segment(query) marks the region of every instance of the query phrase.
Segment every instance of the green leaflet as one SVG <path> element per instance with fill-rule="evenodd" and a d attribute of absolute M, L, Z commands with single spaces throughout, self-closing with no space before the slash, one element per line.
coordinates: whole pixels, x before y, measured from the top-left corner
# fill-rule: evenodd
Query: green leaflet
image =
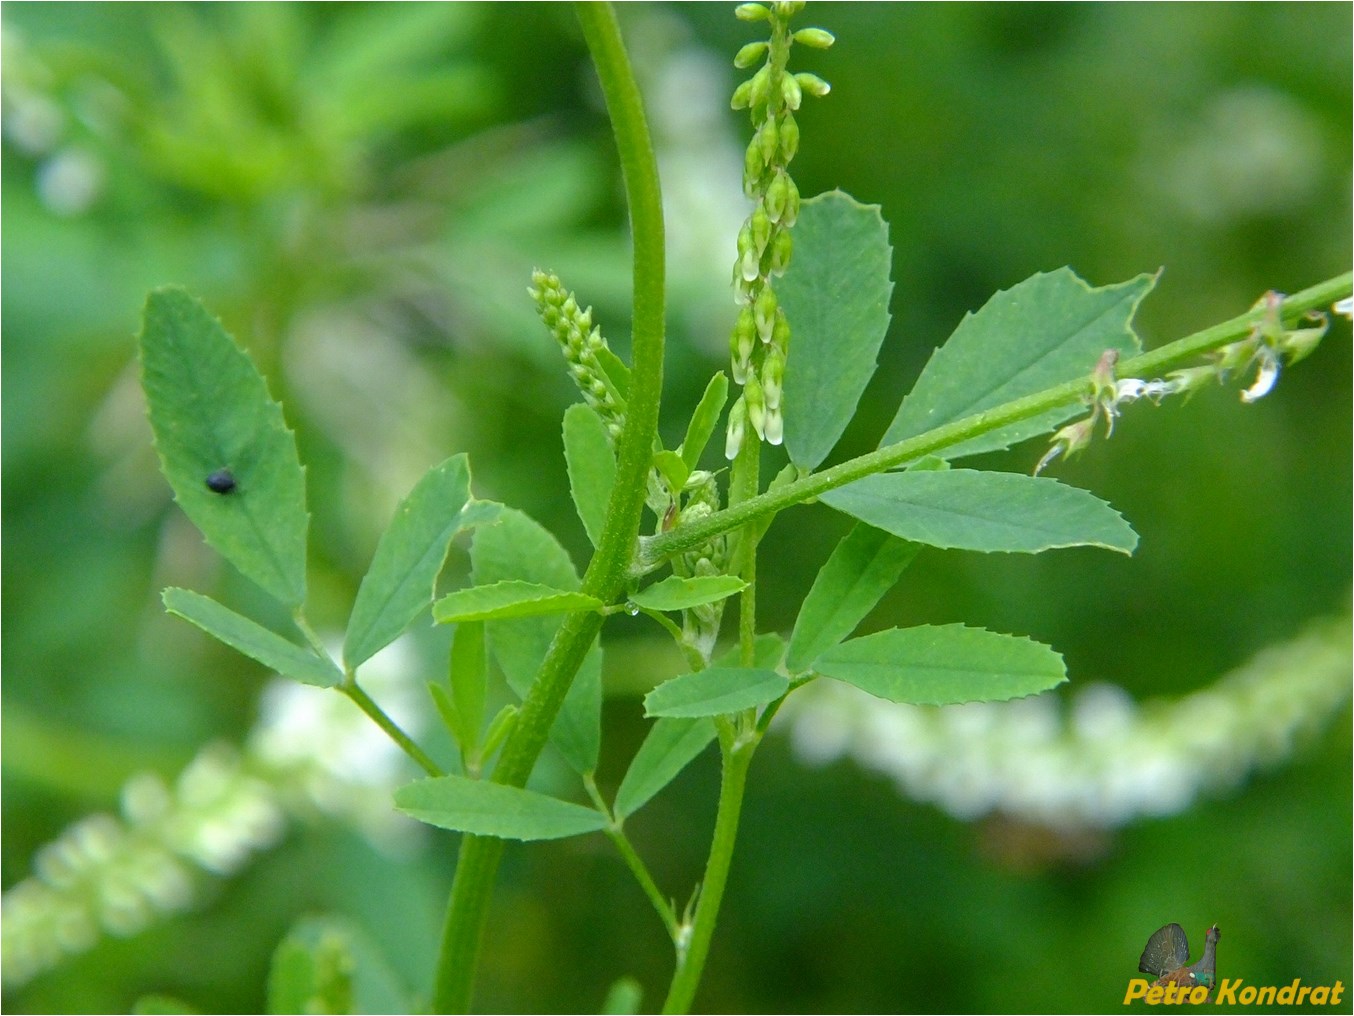
<path fill-rule="evenodd" d="M 984 410 L 1090 374 L 1104 351 L 1113 347 L 1126 357 L 1141 351 L 1141 343 L 1130 324 L 1138 305 L 1155 284 L 1156 276 L 1144 274 L 1120 284 L 1093 289 L 1066 266 L 1050 273 L 1040 273 L 991 297 L 977 313 L 968 313 L 948 340 L 935 351 L 880 443 L 889 445 Z M 988 433 L 941 452 L 946 459 L 1002 448 L 1048 431 L 1061 422 L 1085 410 L 1074 404 Z"/>
<path fill-rule="evenodd" d="M 492 519 L 498 507 L 489 502 L 473 502 L 470 498 L 470 472 L 466 455 L 453 456 L 429 470 L 397 508 L 391 523 L 380 539 L 372 563 L 362 581 L 350 616 L 344 646 L 344 661 L 350 669 L 358 666 L 400 635 L 433 598 L 437 576 L 441 572 L 452 538 L 463 528 Z"/>
<path fill-rule="evenodd" d="M 510 580 L 532 582 L 562 591 L 576 591 L 580 583 L 567 552 L 549 532 L 517 509 L 503 508 L 497 524 L 477 529 L 471 549 L 472 579 L 479 587 Z M 551 739 L 575 769 L 583 773 L 595 767 L 600 748 L 601 650 L 594 646 L 574 680 L 551 732 Z M 525 698 L 562 619 L 556 614 L 491 620 L 485 627 L 490 651 L 514 692 Z"/>
<path fill-rule="evenodd" d="M 955 624 L 886 630 L 842 643 L 826 651 L 815 661 L 814 669 L 822 675 L 851 684 L 875 696 L 895 702 L 919 705 L 947 705 L 979 701 L 1000 701 L 1027 696 L 1053 688 L 1066 680 L 1063 659 L 1049 647 L 1028 639 Z"/>
<path fill-rule="evenodd" d="M 841 540 L 817 576 L 800 610 L 791 636 L 786 664 L 791 673 L 800 673 L 809 668 L 817 656 L 849 635 L 891 587 L 920 550 L 921 544 L 900 539 L 870 526 L 858 523 Z"/>
<path fill-rule="evenodd" d="M 305 600 L 307 526 L 304 475 L 291 431 L 253 364 L 215 318 L 181 288 L 154 290 L 147 299 L 139 343 L 143 385 L 162 470 L 180 505 L 210 544 L 244 575 L 288 606 L 299 607 Z M 205 485 L 209 474 L 228 469 L 236 484 L 230 493 L 215 493 Z"/>
<path fill-rule="evenodd" d="M 709 717 L 692 718 L 660 718 L 653 725 L 630 765 L 617 792 L 614 809 L 617 818 L 621 819 L 636 812 L 675 778 L 716 736 L 715 725 Z"/>
<path fill-rule="evenodd" d="M 662 683 L 644 698 L 645 714 L 649 716 L 684 717 L 711 717 L 763 705 L 783 695 L 788 689 L 788 679 L 772 670 L 713 667 L 702 671 L 682 675 Z"/>
<path fill-rule="evenodd" d="M 1138 540 L 1128 523 L 1106 503 L 1085 491 L 1048 478 L 1001 472 L 955 469 L 940 471 L 910 471 L 872 475 L 823 494 L 820 500 L 862 521 L 907 540 L 938 547 L 982 551 L 1036 552 L 1059 547 L 1091 545 L 1131 554 Z"/>
<path fill-rule="evenodd" d="M 571 494 L 579 517 L 593 546 L 597 546 L 605 520 L 608 503 L 615 480 L 616 460 L 605 424 L 597 413 L 585 404 L 575 403 L 566 410 L 563 421 L 564 447 Z"/>
<path fill-rule="evenodd" d="M 724 599 L 739 592 L 746 587 L 746 582 L 736 576 L 718 575 L 687 578 L 676 576 L 670 576 L 632 595 L 629 599 L 636 607 L 655 611 L 676 611 Z"/>
<path fill-rule="evenodd" d="M 167 611 L 189 621 L 229 646 L 280 673 L 303 683 L 323 687 L 335 687 L 343 681 L 343 674 L 332 660 L 284 638 L 205 596 L 185 589 L 170 587 L 163 591 L 162 598 Z"/>
<path fill-rule="evenodd" d="M 688 472 L 697 469 L 700 458 L 719 421 L 728 397 L 728 381 L 722 370 L 718 371 L 711 379 L 690 420 L 680 451 Z"/>
<path fill-rule="evenodd" d="M 484 624 L 480 622 L 463 622 L 457 626 L 449 658 L 450 703 L 454 708 L 455 723 L 452 730 L 464 758 L 475 758 L 479 750 L 486 710 L 487 667 Z"/>
<path fill-rule="evenodd" d="M 790 322 L 791 336 L 784 381 L 785 446 L 793 463 L 804 469 L 814 469 L 826 458 L 855 414 L 857 403 L 876 368 L 876 358 L 889 324 L 891 252 L 887 227 L 877 206 L 860 204 L 842 191 L 832 191 L 802 202 L 794 231 L 793 257 L 784 277 L 776 285 L 776 295 Z"/>
<path fill-rule="evenodd" d="M 601 830 L 608 820 L 598 811 L 529 790 L 456 776 L 445 776 L 416 781 L 395 790 L 396 807 L 419 821 L 442 828 L 478 835 L 529 841 L 563 838 Z"/>
<path fill-rule="evenodd" d="M 498 620 L 564 613 L 575 610 L 596 610 L 604 606 L 597 598 L 578 592 L 558 589 L 532 582 L 517 580 L 505 580 L 491 585 L 478 585 L 455 591 L 439 599 L 433 606 L 433 618 L 439 623 Z"/>

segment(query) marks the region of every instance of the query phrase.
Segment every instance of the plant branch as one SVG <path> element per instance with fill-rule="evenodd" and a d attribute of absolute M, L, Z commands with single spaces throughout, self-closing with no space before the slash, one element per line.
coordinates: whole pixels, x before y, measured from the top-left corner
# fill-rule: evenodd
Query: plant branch
<path fill-rule="evenodd" d="M 640 96 L 612 7 L 603 3 L 577 3 L 576 11 L 598 74 L 613 127 L 625 185 L 633 242 L 632 371 L 624 430 L 619 440 L 617 474 L 598 548 L 584 577 L 582 590 L 610 604 L 624 591 L 641 519 L 657 424 L 662 382 L 665 303 L 664 229 L 657 166 Z M 494 878 L 503 849 L 503 840 L 468 835 L 463 838 L 444 929 L 433 999 L 436 1013 L 468 1010 L 476 966 Z M 491 777 L 496 782 L 522 787 L 532 770 L 569 687 L 603 622 L 595 611 L 568 614 L 552 642 Z"/>
<path fill-rule="evenodd" d="M 754 521 L 816 497 L 829 490 L 959 444 L 980 435 L 1083 399 L 1093 390 L 1091 374 L 969 416 L 842 463 L 673 530 L 641 540 L 641 552 L 635 568 L 642 573 L 652 569 L 667 558 Z M 1198 357 L 1249 335 L 1266 311 L 1258 308 L 1146 353 L 1119 362 L 1117 372 L 1120 377 L 1152 377 L 1190 363 Z M 1344 273 L 1284 299 L 1281 312 L 1285 323 L 1294 323 L 1309 311 L 1322 309 L 1351 294 L 1352 273 Z"/>
<path fill-rule="evenodd" d="M 760 735 L 741 734 L 724 727 L 720 738 L 723 761 L 719 802 L 714 832 L 694 917 L 689 927 L 689 936 L 684 945 L 679 941 L 676 969 L 662 1011 L 666 1013 L 684 1013 L 689 1011 L 701 978 L 713 935 L 732 859 L 746 786 L 747 773 Z"/>
<path fill-rule="evenodd" d="M 352 701 L 371 719 L 417 764 L 431 776 L 437 777 L 445 775 L 444 771 L 413 741 L 355 681 L 350 673 L 344 683 L 338 689 Z"/>

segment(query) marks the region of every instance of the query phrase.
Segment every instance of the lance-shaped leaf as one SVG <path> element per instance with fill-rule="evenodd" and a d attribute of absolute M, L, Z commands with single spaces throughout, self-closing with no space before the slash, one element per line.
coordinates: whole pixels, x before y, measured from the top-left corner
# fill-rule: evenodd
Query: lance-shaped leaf
<path fill-rule="evenodd" d="M 727 400 L 728 392 L 728 382 L 723 371 L 718 371 L 711 379 L 689 423 L 680 451 L 689 473 L 698 467 L 700 458 L 717 425 Z"/>
<path fill-rule="evenodd" d="M 826 651 L 815 662 L 814 669 L 823 675 L 855 686 L 873 695 L 894 702 L 921 705 L 947 705 L 979 701 L 1003 701 L 1035 694 L 1052 688 L 1066 680 L 1064 663 L 1060 655 L 1045 645 L 1023 638 L 955 624 L 886 630 L 845 642 Z"/>
<path fill-rule="evenodd" d="M 848 636 L 894 584 L 919 551 L 922 544 L 900 539 L 872 526 L 857 524 L 841 540 L 817 576 L 799 612 L 790 641 L 786 665 L 792 673 L 799 673 L 809 668 L 818 655 Z"/>
<path fill-rule="evenodd" d="M 439 623 L 498 620 L 564 613 L 575 610 L 596 610 L 604 605 L 596 598 L 579 592 L 558 589 L 536 583 L 519 580 L 506 580 L 487 586 L 472 586 L 446 595 L 434 604 L 433 617 Z"/>
<path fill-rule="evenodd" d="M 528 841 L 564 838 L 601 830 L 608 820 L 598 811 L 529 790 L 456 776 L 445 776 L 420 780 L 397 789 L 394 796 L 397 808 L 415 819 L 438 827 L 476 835 Z"/>
<path fill-rule="evenodd" d="M 629 598 L 631 603 L 641 608 L 657 611 L 676 611 L 720 600 L 739 592 L 746 587 L 746 582 L 736 576 L 717 575 L 686 578 L 678 576 L 670 576 L 636 593 Z"/>
<path fill-rule="evenodd" d="M 672 781 L 717 736 L 714 722 L 708 717 L 693 718 L 661 718 L 655 722 L 631 763 L 617 793 L 614 810 L 618 819 L 633 814 Z"/>
<path fill-rule="evenodd" d="M 600 416 L 586 404 L 577 403 L 570 406 L 564 414 L 563 429 L 564 448 L 571 493 L 579 517 L 592 544 L 596 546 L 599 542 L 616 473 L 616 461 L 606 427 Z"/>
<path fill-rule="evenodd" d="M 185 589 L 170 587 L 163 592 L 162 598 L 167 611 L 189 621 L 229 646 L 280 673 L 303 683 L 323 687 L 335 687 L 343 681 L 343 674 L 332 660 L 305 647 L 295 644 L 207 597 Z"/>
<path fill-rule="evenodd" d="M 465 526 L 489 520 L 497 511 L 496 504 L 470 501 L 470 474 L 467 457 L 461 453 L 428 470 L 396 510 L 392 522 L 379 541 L 373 560 L 360 586 L 348 624 L 343 654 L 347 666 L 354 669 L 400 635 L 432 600 L 437 577 L 441 571 L 452 539 Z"/>
<path fill-rule="evenodd" d="M 1053 548 L 1086 545 L 1131 553 L 1138 540 L 1128 523 L 1106 503 L 1085 491 L 1048 478 L 1000 472 L 957 469 L 944 471 L 912 471 L 872 475 L 823 494 L 820 500 L 858 519 L 901 538 L 936 547 L 982 551 L 1037 552 Z"/>
<path fill-rule="evenodd" d="M 579 579 L 567 552 L 547 530 L 518 510 L 504 508 L 496 525 L 477 530 L 472 548 L 472 580 L 481 587 L 504 581 L 525 581 L 572 592 L 578 590 Z M 600 650 L 594 646 L 570 688 L 551 732 L 551 739 L 575 769 L 584 773 L 595 767 L 600 744 L 601 669 Z M 490 649 L 513 691 L 525 698 L 562 619 L 554 614 L 492 620 L 486 627 Z"/>
<path fill-rule="evenodd" d="M 282 602 L 294 608 L 305 601 L 307 516 L 303 473 L 293 436 L 255 367 L 218 321 L 181 288 L 152 291 L 145 308 L 139 344 L 143 384 L 160 464 L 180 506 L 212 546 L 242 573 Z"/>
<path fill-rule="evenodd" d="M 1067 267 L 1050 273 L 1041 273 L 995 295 L 976 313 L 968 313 L 948 340 L 936 350 L 910 393 L 903 401 L 881 444 L 892 444 L 972 414 L 1090 374 L 1106 349 L 1116 349 L 1124 358 L 1141 351 L 1141 342 L 1130 325 L 1137 306 L 1154 285 L 1157 276 L 1144 274 L 1124 283 L 1093 289 Z M 1080 404 L 1073 404 L 994 431 L 937 453 L 949 458 L 1002 448 L 1045 432 L 1084 409 Z"/>
<path fill-rule="evenodd" d="M 854 415 L 860 397 L 876 368 L 877 354 L 889 325 L 891 249 L 879 206 L 863 205 L 839 190 L 802 202 L 795 228 L 793 257 L 784 277 L 776 283 L 776 294 L 792 329 L 784 381 L 785 444 L 793 464 L 812 470 L 826 458 Z"/>
<path fill-rule="evenodd" d="M 687 717 L 712 717 L 763 705 L 785 694 L 789 683 L 787 678 L 771 670 L 714 667 L 677 677 L 660 684 L 644 698 L 646 716 Z"/>

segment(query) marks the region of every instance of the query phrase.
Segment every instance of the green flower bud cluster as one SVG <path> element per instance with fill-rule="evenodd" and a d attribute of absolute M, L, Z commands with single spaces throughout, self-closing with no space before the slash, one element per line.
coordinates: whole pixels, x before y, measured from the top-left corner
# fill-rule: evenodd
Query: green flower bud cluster
<path fill-rule="evenodd" d="M 792 254 L 791 228 L 796 220 L 800 202 L 799 191 L 787 169 L 799 145 L 799 128 L 794 117 L 805 95 L 825 96 L 831 87 L 817 75 L 787 71 L 790 48 L 794 42 L 825 50 L 835 41 L 830 33 L 817 27 L 790 31 L 789 21 L 803 6 L 801 0 L 786 2 L 741 4 L 735 11 L 740 20 L 769 22 L 771 39 L 749 43 L 740 49 L 733 62 L 740 68 L 761 67 L 734 90 L 732 108 L 749 110 L 755 133 L 746 151 L 743 181 L 745 195 L 756 205 L 739 232 L 733 282 L 740 311 L 729 338 L 733 380 L 745 389 L 730 411 L 725 454 L 731 460 L 739 453 L 748 424 L 760 439 L 777 446 L 783 441 L 783 381 L 791 328 L 774 292 L 772 279 L 784 273 Z"/>
<path fill-rule="evenodd" d="M 696 649 L 708 664 L 717 640 L 726 600 L 697 605 L 683 612 L 683 640 Z M 704 544 L 682 554 L 673 561 L 674 573 L 686 577 L 702 577 L 728 574 L 731 559 L 726 534 L 720 534 Z M 714 473 L 698 470 L 691 473 L 683 489 L 687 500 L 678 517 L 677 526 L 688 524 L 712 515 L 720 509 L 720 496 Z"/>
<path fill-rule="evenodd" d="M 557 275 L 537 270 L 532 275 L 533 286 L 527 290 L 535 302 L 539 315 L 561 346 L 571 377 L 590 406 L 601 416 L 613 441 L 619 438 L 625 422 L 625 403 L 599 361 L 599 353 L 608 348 L 599 328 L 592 324 L 592 307 L 580 310 L 574 293 L 565 291 Z"/>

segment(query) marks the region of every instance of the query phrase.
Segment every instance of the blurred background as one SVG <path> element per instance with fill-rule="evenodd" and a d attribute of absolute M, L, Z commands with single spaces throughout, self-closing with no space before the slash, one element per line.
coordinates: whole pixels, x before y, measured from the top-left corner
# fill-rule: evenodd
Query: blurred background
<path fill-rule="evenodd" d="M 568 500 L 558 422 L 575 394 L 525 292 L 533 265 L 556 270 L 625 351 L 629 250 L 614 151 L 580 34 L 564 4 L 28 4 L 3 10 L 3 871 L 8 1012 L 126 1011 L 144 993 L 167 992 L 206 1012 L 261 1012 L 269 954 L 299 916 L 340 913 L 384 956 L 392 980 L 425 991 L 454 860 L 455 837 L 397 826 L 388 815 L 389 759 L 328 701 L 266 689 L 270 675 L 161 611 L 159 590 L 182 584 L 277 623 L 276 608 L 205 548 L 159 477 L 138 386 L 133 342 L 147 290 L 179 283 L 203 299 L 255 358 L 298 435 L 311 509 L 311 622 L 335 638 L 390 510 L 425 469 L 454 452 L 469 452 L 478 496 L 514 504 L 553 530 L 582 567 L 588 542 Z M 996 290 L 1067 263 L 1095 286 L 1165 267 L 1137 322 L 1153 347 L 1243 312 L 1268 288 L 1292 292 L 1350 268 L 1351 10 L 1346 4 L 813 4 L 798 20 L 836 33 L 832 51 L 797 49 L 792 66 L 830 80 L 832 95 L 805 105 L 795 179 L 805 196 L 836 187 L 882 207 L 894 247 L 893 323 L 877 375 L 834 459 L 872 448 L 932 349 Z M 1351 982 L 1351 744 L 1346 675 L 1336 696 L 1263 751 L 1242 744 L 1233 769 L 1159 814 L 1041 823 L 999 809 L 939 807 L 842 749 L 807 755 L 786 735 L 771 736 L 756 759 L 729 891 L 698 1006 L 709 1012 L 1116 1011 L 1149 933 L 1175 920 L 1200 949 L 1207 925 L 1222 926 L 1218 973 L 1259 984 Z M 1228 388 L 1128 410 L 1112 438 L 1052 472 L 1109 500 L 1142 535 L 1134 558 L 1080 549 L 1036 557 L 924 552 L 866 626 L 963 621 L 1048 642 L 1066 656 L 1071 680 L 1050 703 L 1105 681 L 1159 720 L 1263 649 L 1348 610 L 1350 573 L 1350 332 L 1341 318 L 1318 350 L 1253 407 Z M 671 307 L 664 432 L 675 445 L 711 371 L 725 367 L 745 116 L 728 111 L 733 53 L 762 30 L 734 20 L 731 5 L 625 5 L 620 13 L 653 122 L 668 207 Z M 671 947 L 635 884 L 605 841 L 595 837 L 507 849 L 477 1000 L 483 1011 L 595 1011 L 614 978 L 634 974 L 655 1007 L 670 977 Z M 663 890 L 683 902 L 700 872 L 713 819 L 718 761 L 710 751 L 627 826 Z M 654 627 L 609 627 L 602 787 L 614 789 L 645 730 L 638 698 L 675 665 Z M 759 624 L 782 632 L 847 522 L 816 505 L 781 516 L 766 541 Z M 434 724 L 422 682 L 445 672 L 446 632 L 419 632 L 369 675 L 410 725 Z M 174 810 L 197 808 L 196 845 L 157 863 L 131 832 Z M 61 893 L 104 897 L 100 927 L 55 919 Z M 981 464 L 1027 472 L 1044 449 L 1034 442 Z M 101 878 L 116 851 L 156 870 Z M 567 773 L 548 757 L 539 778 L 568 792 Z M 465 547 L 456 548 L 444 581 L 465 581 Z M 957 754 L 985 736 L 974 728 L 948 735 Z"/>

